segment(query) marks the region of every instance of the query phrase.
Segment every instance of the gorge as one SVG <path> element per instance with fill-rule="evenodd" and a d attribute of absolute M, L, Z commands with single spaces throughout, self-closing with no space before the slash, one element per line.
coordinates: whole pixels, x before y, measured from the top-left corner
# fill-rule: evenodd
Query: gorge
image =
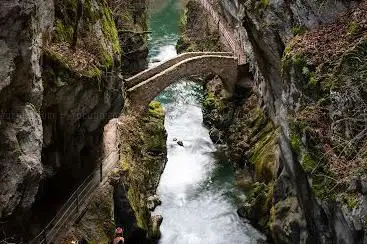
<path fill-rule="evenodd" d="M 3 0 L 0 4 L 0 90 L 2 102 L 0 106 L 0 178 L 0 241 L 6 243 L 70 243 L 79 239 L 92 243 L 107 243 L 113 239 L 116 226 L 124 227 L 125 243 L 366 243 L 367 145 L 367 106 L 366 74 L 367 2 L 363 0 L 302 1 L 260 0 L 177 1 L 115 0 L 27 0 Z M 172 62 L 177 55 L 175 49 L 180 53 L 212 53 L 217 59 L 195 57 L 191 67 L 185 60 L 171 65 L 136 84 L 130 84 L 136 74 L 146 69 Z M 233 63 L 224 63 L 224 56 Z"/>

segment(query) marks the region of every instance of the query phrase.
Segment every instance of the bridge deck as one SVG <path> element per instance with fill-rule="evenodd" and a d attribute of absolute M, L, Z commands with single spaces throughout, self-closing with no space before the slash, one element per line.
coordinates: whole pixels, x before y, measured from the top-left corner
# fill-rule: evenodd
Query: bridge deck
<path fill-rule="evenodd" d="M 127 79 L 125 85 L 128 89 L 157 74 L 184 60 L 191 58 L 196 57 L 207 55 L 228 56 L 232 55 L 232 53 L 228 52 L 186 52 L 188 53 L 183 53 L 154 67 L 145 70 Z"/>
<path fill-rule="evenodd" d="M 142 114 L 146 109 L 149 103 L 162 91 L 171 84 L 175 83 L 178 79 L 194 75 L 213 73 L 219 75 L 222 79 L 224 86 L 229 93 L 232 93 L 234 87 L 238 79 L 238 61 L 236 57 L 232 56 L 203 55 L 201 56 L 188 58 L 166 69 L 159 73 L 154 75 L 130 88 L 127 90 L 132 110 L 138 114 Z"/>

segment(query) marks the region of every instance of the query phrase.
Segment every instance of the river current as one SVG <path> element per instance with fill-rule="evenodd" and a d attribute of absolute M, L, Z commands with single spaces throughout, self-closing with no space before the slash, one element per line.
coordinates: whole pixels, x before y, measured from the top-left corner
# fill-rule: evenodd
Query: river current
<path fill-rule="evenodd" d="M 161 227 L 162 236 L 160 244 L 189 244 L 224 243 L 228 244 L 247 243 L 263 243 L 264 237 L 243 219 L 239 218 L 236 212 L 238 199 L 244 197 L 234 185 L 234 173 L 222 157 L 218 157 L 216 147 L 210 139 L 208 130 L 204 127 L 201 107 L 202 87 L 188 79 L 182 79 L 162 92 L 156 99 L 162 103 L 165 109 L 165 125 L 168 135 L 167 141 L 168 161 L 160 182 L 157 192 L 162 201 L 162 205 L 157 208 L 156 212 L 164 217 Z M 177 55 L 175 48 L 178 37 L 181 2 L 177 0 L 154 1 L 151 10 L 149 27 L 152 32 L 149 38 L 150 57 L 150 67 Z M 177 140 L 182 141 L 184 146 L 177 145 Z"/>

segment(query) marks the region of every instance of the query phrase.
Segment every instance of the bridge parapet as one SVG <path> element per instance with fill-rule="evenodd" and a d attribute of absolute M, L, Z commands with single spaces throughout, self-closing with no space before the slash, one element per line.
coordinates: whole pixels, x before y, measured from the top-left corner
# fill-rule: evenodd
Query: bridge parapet
<path fill-rule="evenodd" d="M 154 67 L 145 70 L 127 79 L 126 80 L 125 85 L 127 89 L 128 89 L 146 80 L 155 75 L 184 60 L 189 58 L 202 56 L 207 55 L 226 56 L 230 56 L 233 54 L 229 52 L 186 52 L 188 53 L 183 53 Z"/>

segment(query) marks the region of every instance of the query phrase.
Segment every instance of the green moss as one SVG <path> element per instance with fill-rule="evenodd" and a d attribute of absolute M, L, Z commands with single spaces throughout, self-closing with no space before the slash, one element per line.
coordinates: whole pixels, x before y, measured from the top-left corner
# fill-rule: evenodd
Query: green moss
<path fill-rule="evenodd" d="M 278 158 L 279 149 L 277 144 L 278 132 L 270 120 L 266 119 L 264 113 L 256 110 L 252 112 L 257 114 L 256 119 L 250 123 L 252 124 L 251 128 L 252 132 L 251 131 L 250 138 L 251 136 L 250 162 L 254 165 L 255 171 L 256 180 L 263 182 L 268 183 L 273 181 L 276 173 L 275 170 Z"/>
<path fill-rule="evenodd" d="M 208 109 L 212 109 L 215 108 L 215 98 L 214 93 L 210 92 L 208 92 L 205 97 L 205 98 L 203 102 L 203 106 Z"/>
<path fill-rule="evenodd" d="M 139 118 L 129 115 L 121 116 L 121 121 L 123 121 L 125 127 L 120 130 L 120 163 L 119 167 L 120 179 L 128 190 L 127 195 L 130 204 L 134 212 L 135 218 L 139 227 L 147 231 L 149 235 L 153 235 L 152 228 L 152 224 L 150 212 L 147 207 L 147 197 L 155 193 L 155 189 L 159 182 L 159 178 L 163 169 L 166 158 L 166 134 L 164 126 L 164 112 L 161 105 L 158 101 L 154 101 L 149 104 L 149 109 L 145 115 Z"/>
<path fill-rule="evenodd" d="M 114 60 L 114 56 L 121 53 L 117 30 L 110 9 L 105 1 L 97 1 L 98 5 L 96 6 L 93 5 L 93 0 L 85 0 L 83 6 L 83 14 L 80 23 L 81 26 L 78 30 L 78 42 L 82 43 L 83 47 L 89 52 L 94 54 L 98 57 L 100 65 L 106 68 L 112 67 Z M 58 0 L 56 8 L 57 18 L 55 26 L 55 38 L 57 42 L 64 42 L 71 43 L 73 38 L 74 30 L 73 28 L 77 20 L 77 1 L 63 0 Z M 99 21 L 107 46 L 111 47 L 106 48 L 98 39 L 94 34 L 94 25 Z M 96 70 L 90 70 L 85 74 L 88 76 L 96 76 Z"/>
<path fill-rule="evenodd" d="M 186 7 L 184 11 L 181 15 L 180 20 L 180 32 L 183 33 L 184 33 L 187 25 L 187 18 L 188 10 Z"/>
<path fill-rule="evenodd" d="M 262 9 L 263 9 L 267 8 L 270 4 L 270 0 L 261 0 L 256 2 L 255 10 L 258 11 Z"/>
<path fill-rule="evenodd" d="M 301 26 L 297 25 L 298 26 L 293 26 L 291 29 L 292 33 L 294 36 L 299 35 L 301 35 L 305 33 L 306 31 L 306 30 L 305 26 Z"/>
<path fill-rule="evenodd" d="M 124 158 L 120 160 L 120 167 L 122 171 L 128 171 L 130 169 L 130 165 L 128 160 L 127 157 L 124 157 Z"/>
<path fill-rule="evenodd" d="M 65 25 L 62 21 L 58 19 L 55 23 L 55 32 L 54 36 L 56 41 L 59 42 L 71 42 L 71 39 L 72 41 L 74 31 L 72 27 L 70 26 Z"/>
<path fill-rule="evenodd" d="M 149 104 L 148 109 L 148 113 L 149 115 L 157 118 L 161 118 L 164 117 L 164 110 L 161 104 L 159 104 L 161 103 L 157 101 L 153 101 Z"/>
<path fill-rule="evenodd" d="M 166 136 L 163 124 L 158 124 L 155 122 L 149 122 L 151 123 L 147 123 L 146 137 L 145 142 L 146 140 L 146 146 L 147 150 L 153 152 L 157 152 L 155 153 L 161 152 L 163 153 L 166 147 L 165 145 L 166 143 Z"/>
<path fill-rule="evenodd" d="M 289 49 L 287 53 L 284 53 L 284 55 L 282 59 L 282 70 L 283 76 L 285 73 L 289 73 L 291 68 L 293 67 L 295 70 L 302 74 L 304 72 L 302 72 L 304 67 L 307 67 L 307 62 L 303 54 L 299 53 L 297 54 L 293 54 L 289 53 Z"/>
<path fill-rule="evenodd" d="M 301 139 L 298 134 L 292 134 L 291 137 L 291 144 L 292 148 L 295 152 L 299 154 L 301 151 L 301 146 L 302 144 Z"/>
<path fill-rule="evenodd" d="M 272 227 L 274 224 L 276 220 L 276 211 L 275 206 L 272 206 L 270 210 L 269 219 L 267 225 L 267 227 L 270 231 L 272 228 Z"/>
<path fill-rule="evenodd" d="M 202 102 L 203 108 L 209 110 L 216 109 L 219 111 L 221 111 L 226 108 L 224 101 L 220 98 L 216 96 L 213 92 L 207 91 L 204 96 L 204 98 Z"/>
<path fill-rule="evenodd" d="M 85 75 L 87 77 L 91 78 L 95 77 L 99 77 L 100 78 L 102 74 L 101 70 L 96 67 L 93 67 L 88 70 L 84 72 L 83 71 L 83 75 Z"/>
<path fill-rule="evenodd" d="M 63 55 L 56 51 L 48 48 L 44 49 L 44 53 L 46 61 L 49 62 L 54 63 L 54 71 L 53 71 L 56 77 L 60 78 L 63 82 L 69 83 L 73 80 L 73 76 L 77 75 L 78 76 L 82 76 L 90 78 L 96 78 L 100 79 L 102 74 L 101 70 L 95 66 L 94 65 L 90 65 L 89 69 L 88 69 L 84 71 L 74 71 L 72 67 L 72 60 L 68 60 L 68 56 Z"/>
<path fill-rule="evenodd" d="M 357 207 L 358 203 L 359 203 L 358 198 L 356 194 L 347 193 L 343 192 L 340 196 L 342 203 L 347 206 L 349 210 L 352 210 Z"/>
<path fill-rule="evenodd" d="M 299 161 L 306 173 L 308 173 L 312 180 L 311 187 L 317 198 L 322 199 L 331 198 L 335 198 L 335 194 L 332 190 L 336 189 L 332 187 L 335 185 L 335 180 L 332 174 L 329 169 L 328 163 L 323 151 L 321 141 L 311 135 L 313 134 L 311 125 L 310 126 L 304 121 L 296 120 L 298 121 L 289 120 L 290 136 L 290 142 L 293 150 L 298 156 Z M 301 138 L 303 137 L 304 133 L 308 133 L 306 145 L 304 145 Z M 308 112 L 312 113 L 312 109 Z"/>
<path fill-rule="evenodd" d="M 141 195 L 138 187 L 134 185 L 130 185 L 129 189 L 128 190 L 127 197 L 132 208 L 133 208 L 138 227 L 147 230 L 149 229 L 149 225 L 146 221 L 150 219 L 146 217 L 148 213 L 149 215 L 149 211 L 144 205 L 140 204 L 143 202 L 140 198 Z"/>
<path fill-rule="evenodd" d="M 348 199 L 347 203 L 350 210 L 354 209 L 357 205 L 358 204 L 358 200 L 355 196 L 353 197 L 348 198 Z"/>
<path fill-rule="evenodd" d="M 102 30 L 104 34 L 104 35 L 112 44 L 112 50 L 114 54 L 118 54 L 121 52 L 120 47 L 117 29 L 114 20 L 112 16 L 112 13 L 109 7 L 104 3 L 101 7 L 102 7 L 102 10 L 103 16 L 101 20 L 102 26 Z"/>
<path fill-rule="evenodd" d="M 314 87 L 316 86 L 318 81 L 317 80 L 315 72 L 310 72 L 308 78 L 308 86 L 310 87 Z"/>
<path fill-rule="evenodd" d="M 48 49 L 44 49 L 44 54 L 47 60 L 49 60 L 56 63 L 61 67 L 59 68 L 66 69 L 70 69 L 69 62 L 69 60 L 59 53 L 51 49 L 47 48 Z"/>
<path fill-rule="evenodd" d="M 164 153 L 166 146 L 166 135 L 164 127 L 164 110 L 160 102 L 156 101 L 152 101 L 149 105 L 148 114 L 144 121 L 145 127 L 145 134 L 144 138 L 146 150 L 151 152 L 158 153 Z"/>
<path fill-rule="evenodd" d="M 274 186 L 272 183 L 266 184 L 258 182 L 254 183 L 252 188 L 247 196 L 245 207 L 245 211 L 244 213 L 246 217 L 252 222 L 256 222 L 263 230 L 267 229 L 269 225 L 270 209 L 272 208 L 273 196 Z"/>
<path fill-rule="evenodd" d="M 108 51 L 104 50 L 103 49 L 100 55 L 100 57 L 101 65 L 107 68 L 112 67 L 113 65 L 113 58 Z"/>
<path fill-rule="evenodd" d="M 346 34 L 350 35 L 354 35 L 359 31 L 360 27 L 359 23 L 355 21 L 353 21 L 349 23 L 348 28 L 348 33 Z"/>
<path fill-rule="evenodd" d="M 308 153 L 303 153 L 301 161 L 301 164 L 306 173 L 310 173 L 314 171 L 312 170 L 315 170 L 317 166 L 317 163 L 312 156 Z"/>

